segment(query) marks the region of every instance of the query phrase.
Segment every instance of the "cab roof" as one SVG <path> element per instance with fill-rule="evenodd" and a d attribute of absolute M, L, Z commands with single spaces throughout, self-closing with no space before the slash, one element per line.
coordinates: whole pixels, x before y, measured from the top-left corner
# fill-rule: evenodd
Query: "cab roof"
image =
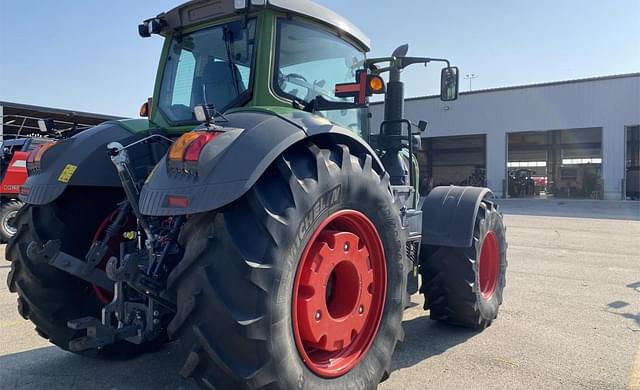
<path fill-rule="evenodd" d="M 263 7 L 271 8 L 309 17 L 340 30 L 356 40 L 366 51 L 370 51 L 370 39 L 357 27 L 345 18 L 327 8 L 308 0 L 210 0 L 191 0 L 166 12 L 160 14 L 156 17 L 161 19 L 168 25 L 169 29 L 177 29 L 215 18 L 222 17 L 245 11 L 235 9 L 235 3 L 247 3 L 253 11 Z"/>

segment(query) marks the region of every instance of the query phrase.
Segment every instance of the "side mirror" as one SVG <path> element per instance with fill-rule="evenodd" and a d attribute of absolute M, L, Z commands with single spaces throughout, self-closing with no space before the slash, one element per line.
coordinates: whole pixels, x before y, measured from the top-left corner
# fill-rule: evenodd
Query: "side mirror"
<path fill-rule="evenodd" d="M 421 133 L 423 133 L 426 129 L 428 125 L 428 122 L 426 121 L 420 120 L 417 127 L 418 127 Z"/>
<path fill-rule="evenodd" d="M 452 101 L 457 99 L 458 97 L 459 72 L 457 67 L 447 67 L 442 69 L 441 74 L 441 86 L 440 99 L 443 101 Z"/>

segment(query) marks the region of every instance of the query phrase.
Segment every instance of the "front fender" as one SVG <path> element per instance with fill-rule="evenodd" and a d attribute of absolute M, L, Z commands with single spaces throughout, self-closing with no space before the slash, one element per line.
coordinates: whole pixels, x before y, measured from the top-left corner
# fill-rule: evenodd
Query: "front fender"
<path fill-rule="evenodd" d="M 129 129 L 125 124 L 118 121 L 108 121 L 82 132 L 68 139 L 59 141 L 52 147 L 44 153 L 40 164 L 41 168 L 35 172 L 31 172 L 20 192 L 20 199 L 27 203 L 38 205 L 50 203 L 60 196 L 68 186 L 120 187 L 121 184 L 114 166 L 107 154 L 106 146 L 109 142 L 116 141 L 126 145 L 144 137 L 147 133 L 143 131 L 135 132 Z M 135 172 L 144 178 L 145 171 L 151 163 L 148 145 L 140 145 L 132 148 L 131 153 L 133 165 L 140 168 L 141 172 Z"/>
<path fill-rule="evenodd" d="M 367 149 L 378 166 L 382 166 L 375 153 L 364 141 L 349 131 L 333 125 L 319 116 L 295 110 L 287 112 L 275 112 L 271 110 L 252 108 L 225 114 L 228 121 L 223 125 L 229 130 L 203 148 L 198 166 L 198 175 L 194 176 L 167 170 L 166 156 L 157 164 L 141 191 L 140 206 L 142 214 L 156 216 L 193 214 L 213 210 L 224 206 L 243 196 L 256 182 L 276 158 L 293 145 L 310 137 L 332 136 L 362 148 Z M 166 199 L 169 195 L 187 198 L 186 207 L 170 207 Z"/>
<path fill-rule="evenodd" d="M 468 247 L 472 245 L 474 226 L 480 202 L 487 196 L 493 197 L 493 194 L 489 188 L 475 187 L 443 186 L 434 188 L 428 195 L 422 207 L 423 216 L 422 229 L 422 244 L 453 247 Z"/>

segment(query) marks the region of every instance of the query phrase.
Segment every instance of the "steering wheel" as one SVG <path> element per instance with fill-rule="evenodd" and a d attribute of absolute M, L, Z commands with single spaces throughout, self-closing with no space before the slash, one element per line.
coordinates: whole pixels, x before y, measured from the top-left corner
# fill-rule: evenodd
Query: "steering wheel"
<path fill-rule="evenodd" d="M 284 76 L 285 81 L 291 81 L 290 78 L 299 79 L 303 80 L 304 82 L 308 83 L 308 80 L 303 76 L 297 73 L 290 73 Z"/>
<path fill-rule="evenodd" d="M 315 81 L 311 83 L 303 76 L 299 74 L 295 73 L 289 73 L 291 74 L 284 75 L 281 80 L 306 89 L 307 93 L 304 99 L 306 101 L 310 101 L 316 97 L 316 96 L 321 95 L 329 97 L 333 97 L 332 93 L 321 87 L 325 85 L 325 80 Z"/>

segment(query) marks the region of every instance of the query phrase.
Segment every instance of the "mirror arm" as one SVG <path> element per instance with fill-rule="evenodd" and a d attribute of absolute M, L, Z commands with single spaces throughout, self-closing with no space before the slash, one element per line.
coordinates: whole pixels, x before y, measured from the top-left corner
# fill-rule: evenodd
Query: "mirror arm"
<path fill-rule="evenodd" d="M 390 71 L 392 68 L 390 65 L 389 67 L 374 69 L 376 70 L 372 70 L 371 69 L 370 74 L 376 75 L 379 75 L 386 72 Z"/>
<path fill-rule="evenodd" d="M 431 62 L 444 62 L 448 68 L 450 64 L 449 60 L 440 58 L 420 57 L 381 57 L 379 58 L 373 58 L 365 60 L 364 66 L 370 70 L 371 74 L 379 75 L 394 69 L 403 69 L 411 65 L 419 63 L 426 65 Z M 373 69 L 371 66 L 388 61 L 389 65 L 383 68 Z"/>
<path fill-rule="evenodd" d="M 410 65 L 418 63 L 422 63 L 426 65 L 430 62 L 445 62 L 449 68 L 450 64 L 447 59 L 434 58 L 422 57 L 403 57 L 398 59 L 400 63 L 399 68 L 402 69 Z"/>
<path fill-rule="evenodd" d="M 360 108 L 367 107 L 367 104 L 363 105 L 358 104 L 350 102 L 340 102 L 330 101 L 326 99 L 322 96 L 318 95 L 310 102 L 305 105 L 304 111 L 309 112 L 325 111 L 338 110 L 345 110 L 355 108 Z"/>
<path fill-rule="evenodd" d="M 374 58 L 366 59 L 364 64 L 366 68 L 371 66 L 369 65 L 374 65 L 383 62 L 390 62 L 394 61 L 397 57 L 377 57 L 379 58 Z"/>

